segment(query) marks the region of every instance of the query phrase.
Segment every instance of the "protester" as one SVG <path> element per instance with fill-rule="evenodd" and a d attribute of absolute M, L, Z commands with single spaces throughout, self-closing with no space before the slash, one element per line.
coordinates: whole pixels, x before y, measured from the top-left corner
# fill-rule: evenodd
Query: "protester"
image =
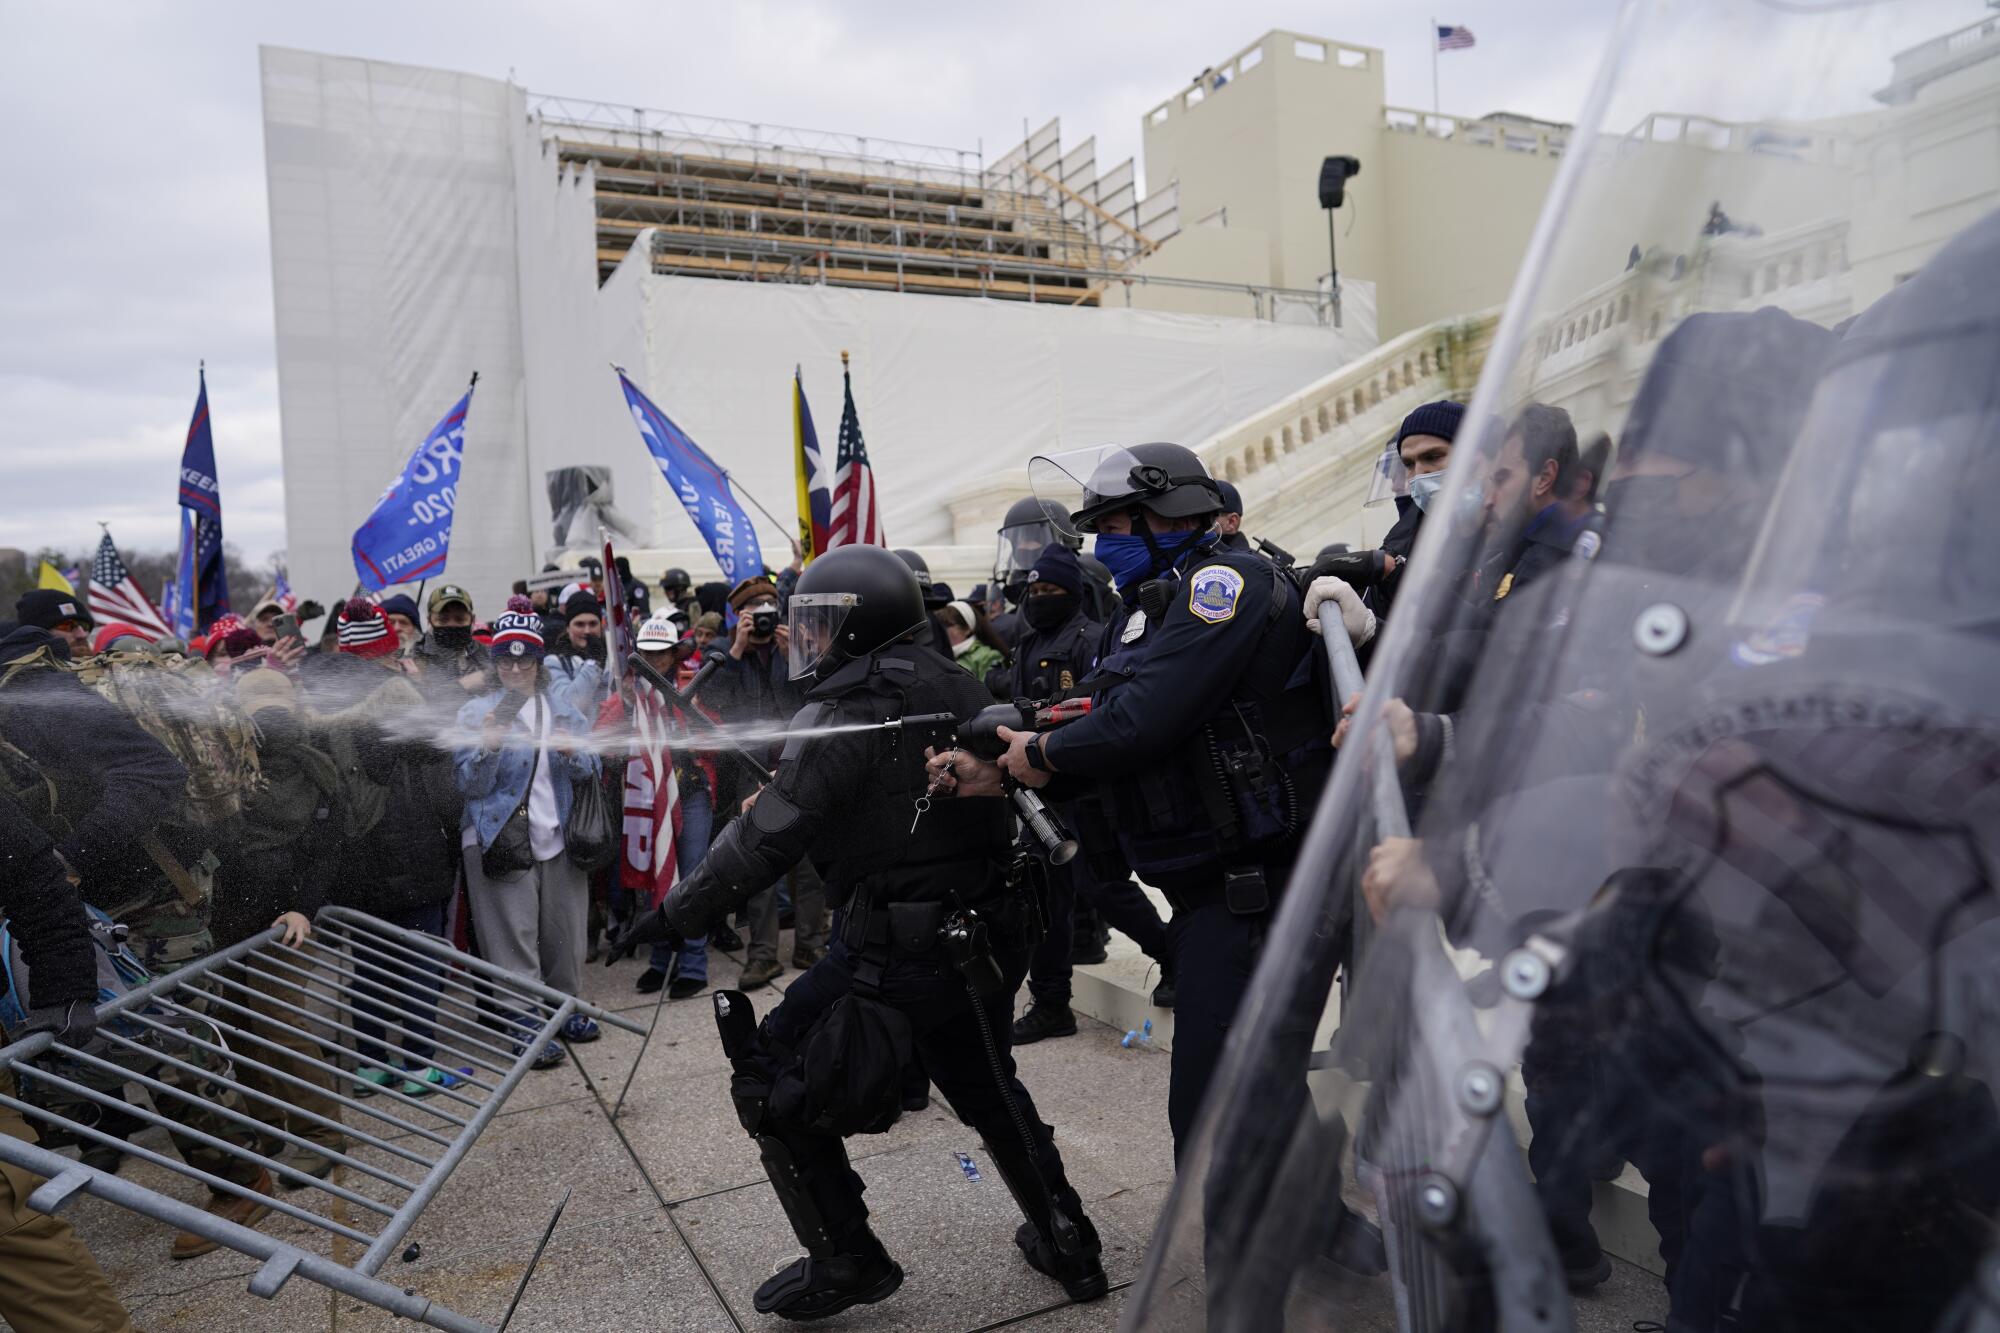
<path fill-rule="evenodd" d="M 339 664 L 328 684 L 345 705 L 322 716 L 343 781 L 343 844 L 338 873 L 327 894 L 332 903 L 370 913 L 403 927 L 442 937 L 444 907 L 454 891 L 453 845 L 459 833 L 460 811 L 451 763 L 433 738 L 434 710 L 416 684 L 417 663 L 405 656 L 383 610 L 356 598 L 339 612 Z M 417 1020 L 399 1034 L 400 1058 L 383 1047 L 385 1010 L 365 991 L 356 998 L 354 1026 L 363 1036 L 356 1049 L 361 1062 L 357 1077 L 366 1090 L 395 1084 L 408 1096 L 452 1085 L 452 1074 L 436 1066 L 427 1025 Z M 395 977 L 392 989 L 424 1013 L 435 1001 L 438 982 L 419 967 Z"/>
<path fill-rule="evenodd" d="M 606 669 L 607 652 L 604 611 L 598 596 L 587 588 L 577 587 L 563 598 L 564 629 L 561 637 L 550 647 L 544 665 L 553 686 L 581 716 L 592 717 L 610 692 L 612 676 Z"/>
<path fill-rule="evenodd" d="M 490 654 L 475 638 L 473 600 L 467 591 L 456 584 L 443 584 L 431 592 L 426 606 L 430 629 L 419 639 L 411 655 L 424 671 L 420 685 L 435 705 L 455 711 L 468 696 L 486 693 L 493 687 Z"/>
<path fill-rule="evenodd" d="M 465 799 L 461 845 L 476 934 L 482 956 L 499 967 L 574 995 L 578 991 L 587 944 L 588 876 L 566 855 L 565 834 L 576 785 L 598 780 L 600 761 L 582 742 L 590 730 L 584 715 L 551 685 L 539 620 L 525 600 L 510 599 L 508 612 L 497 619 L 492 647 L 499 689 L 467 702 L 456 717 L 461 734 L 477 740 L 454 747 L 459 788 Z M 593 1019 L 579 1013 L 565 1023 L 561 1036 L 572 1042 L 595 1041 L 601 1033 Z M 553 1067 L 564 1059 L 560 1045 L 551 1040 L 534 1060 L 535 1068 Z"/>
<path fill-rule="evenodd" d="M 730 643 L 705 702 L 713 702 L 727 723 L 788 721 L 804 703 L 804 695 L 791 678 L 788 656 L 789 628 L 780 622 L 776 584 L 769 576 L 759 575 L 741 580 L 729 594 L 729 606 L 738 618 Z M 812 965 L 823 954 L 825 938 L 825 893 L 811 861 L 803 860 L 768 890 L 753 895 L 745 906 L 750 928 L 748 953 L 739 986 L 746 991 L 766 985 L 784 972 L 779 957 L 782 910 L 778 888 L 790 881 L 795 932 L 792 966 L 803 969 Z M 783 745 L 774 743 L 761 747 L 761 760 L 775 763 Z"/>
<path fill-rule="evenodd" d="M 935 613 L 936 620 L 957 663 L 977 680 L 988 684 L 990 674 L 1007 667 L 1009 655 L 993 630 L 984 612 L 969 602 L 954 600 Z"/>
<path fill-rule="evenodd" d="M 76 594 L 57 589 L 32 589 L 20 596 L 15 605 L 16 620 L 21 625 L 45 630 L 67 645 L 71 656 L 79 659 L 91 652 L 90 635 L 94 623 L 84 600 Z"/>

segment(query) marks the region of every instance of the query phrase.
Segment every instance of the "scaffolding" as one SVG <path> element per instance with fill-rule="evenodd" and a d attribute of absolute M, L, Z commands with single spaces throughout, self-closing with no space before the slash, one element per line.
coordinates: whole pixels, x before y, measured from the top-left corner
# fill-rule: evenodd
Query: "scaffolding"
<path fill-rule="evenodd" d="M 1179 228 L 1173 189 L 1141 201 L 1130 160 L 1100 177 L 1092 139 L 1065 153 L 1055 120 L 989 165 L 982 150 L 954 149 L 540 96 L 528 100 L 543 135 L 565 168 L 588 173 L 596 202 L 599 280 L 609 277 L 640 236 L 648 234 L 654 272 L 756 281 L 805 282 L 907 292 L 1095 305 L 1110 282 L 1123 278 Z"/>

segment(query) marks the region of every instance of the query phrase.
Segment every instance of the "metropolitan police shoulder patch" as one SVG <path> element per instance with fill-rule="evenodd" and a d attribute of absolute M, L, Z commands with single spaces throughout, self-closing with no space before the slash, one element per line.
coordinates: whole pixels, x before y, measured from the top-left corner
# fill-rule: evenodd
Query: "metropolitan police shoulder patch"
<path fill-rule="evenodd" d="M 1226 565 L 1215 564 L 1195 570 L 1189 581 L 1189 608 L 1196 617 L 1210 624 L 1223 623 L 1233 618 L 1244 583 L 1243 575 Z"/>

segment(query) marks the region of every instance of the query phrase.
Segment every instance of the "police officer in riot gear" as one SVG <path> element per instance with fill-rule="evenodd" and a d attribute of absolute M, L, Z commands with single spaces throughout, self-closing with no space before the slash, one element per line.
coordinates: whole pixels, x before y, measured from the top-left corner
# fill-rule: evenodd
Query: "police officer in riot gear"
<path fill-rule="evenodd" d="M 1030 1265 L 1060 1281 L 1073 1300 L 1095 1300 L 1108 1290 L 1096 1236 L 1030 1096 L 1015 1075 L 1008 1040 L 1010 998 L 1025 971 L 1034 914 L 1007 882 L 1010 818 L 997 802 L 930 802 L 923 735 L 891 728 L 793 737 L 749 812 L 718 837 L 699 869 L 626 939 L 696 937 L 805 854 L 821 868 L 845 921 L 826 958 L 798 980 L 754 1032 L 743 996 L 719 991 L 716 1006 L 736 1074 L 731 1094 L 807 1255 L 759 1288 L 755 1308 L 791 1319 L 817 1318 L 892 1295 L 903 1276 L 868 1225 L 862 1185 L 833 1126 L 864 1128 L 866 1109 L 833 1105 L 809 1121 L 787 1117 L 786 1080 L 813 1082 L 813 1066 L 793 1054 L 838 1032 L 851 1035 L 873 1013 L 877 1031 L 901 1025 L 927 1073 L 963 1121 L 975 1129 L 1027 1219 L 1015 1238 Z M 789 603 L 791 664 L 808 700 L 792 730 L 942 717 L 933 745 L 992 701 L 984 687 L 916 638 L 928 624 L 916 576 L 893 552 L 859 544 L 827 552 L 803 572 Z M 873 1085 L 900 1096 L 899 1068 Z"/>
<path fill-rule="evenodd" d="M 996 629 L 1011 645 L 1021 632 L 1017 611 L 1027 592 L 1028 575 L 1043 550 L 1051 544 L 1062 544 L 1077 553 L 1085 576 L 1083 594 L 1085 612 L 1100 624 L 1109 619 L 1118 606 L 1108 571 L 1083 551 L 1083 537 L 1069 524 L 1062 504 L 1054 499 L 1030 495 L 1010 505 L 1000 527 L 991 584 L 1016 611 L 996 622 Z"/>
<path fill-rule="evenodd" d="M 1174 1000 L 1171 957 L 1159 912 L 1134 883 L 1096 792 L 1064 804 L 1063 813 L 1083 850 L 1065 866 L 1048 866 L 1048 931 L 1032 961 L 1027 985 L 1034 1004 L 1013 1026 L 1016 1045 L 1073 1034 L 1078 1030 L 1070 1003 L 1074 937 L 1070 925 L 1078 907 L 1096 907 L 1106 922 L 1122 931 L 1162 966 L 1163 976 L 1152 998 L 1157 1007 L 1172 1008 Z M 1042 703 L 1074 697 L 1090 673 L 1104 627 L 1085 612 L 1083 601 L 1084 576 L 1071 546 L 1052 541 L 1035 558 L 1020 605 L 1026 626 L 1005 679 L 995 682 L 996 691 Z"/>
<path fill-rule="evenodd" d="M 1184 1147 L 1292 863 L 1298 836 L 1328 769 L 1330 722 L 1296 588 L 1272 563 L 1252 553 L 1220 549 L 1211 524 L 1224 499 L 1198 457 L 1180 444 L 1154 443 L 1038 460 L 1030 467 L 1042 495 L 1069 484 L 1081 490 L 1080 504 L 1065 517 L 1071 532 L 1095 534 L 1095 552 L 1116 577 L 1123 605 L 1100 639 L 1094 671 L 1081 685 L 1095 700 L 1091 714 L 1043 734 L 1003 732 L 1012 746 L 1000 763 L 1015 780 L 1061 792 L 1070 779 L 1094 779 L 1131 868 L 1167 895 L 1174 909 L 1167 936 L 1178 984 L 1169 1115 L 1178 1150 Z M 967 755 L 947 755 L 936 766 L 942 784 L 970 794 L 991 789 L 992 771 Z"/>

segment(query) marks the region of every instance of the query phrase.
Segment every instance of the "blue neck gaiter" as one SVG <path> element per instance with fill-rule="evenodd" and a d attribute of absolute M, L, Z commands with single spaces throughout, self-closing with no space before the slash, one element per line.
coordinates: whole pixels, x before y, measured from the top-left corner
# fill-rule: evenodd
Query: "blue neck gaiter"
<path fill-rule="evenodd" d="M 1199 530 L 1165 534 L 1154 534 L 1149 541 L 1146 535 L 1137 533 L 1123 534 L 1098 533 L 1095 538 L 1093 553 L 1111 573 L 1118 589 L 1123 592 L 1173 567 L 1180 555 L 1207 534 Z"/>

